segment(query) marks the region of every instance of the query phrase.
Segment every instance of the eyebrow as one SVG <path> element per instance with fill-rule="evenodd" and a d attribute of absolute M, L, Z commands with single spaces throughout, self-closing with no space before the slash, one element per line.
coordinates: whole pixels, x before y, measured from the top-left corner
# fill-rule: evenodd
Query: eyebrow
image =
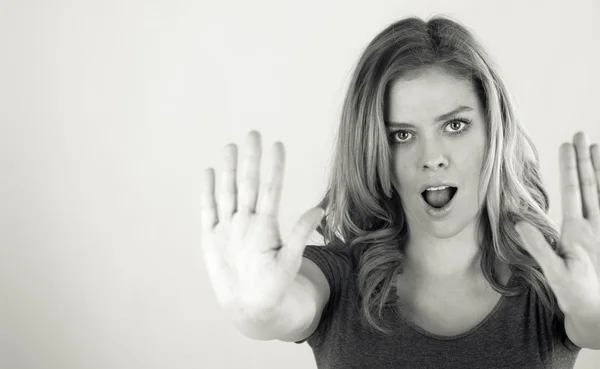
<path fill-rule="evenodd" d="M 443 114 L 435 118 L 435 122 L 438 122 L 446 120 L 451 118 L 456 114 L 465 111 L 470 111 L 474 110 L 471 107 L 467 106 L 460 106 L 451 111 Z M 385 125 L 389 127 L 397 126 L 402 127 L 409 126 L 413 126 L 412 124 L 401 122 L 385 121 Z"/>

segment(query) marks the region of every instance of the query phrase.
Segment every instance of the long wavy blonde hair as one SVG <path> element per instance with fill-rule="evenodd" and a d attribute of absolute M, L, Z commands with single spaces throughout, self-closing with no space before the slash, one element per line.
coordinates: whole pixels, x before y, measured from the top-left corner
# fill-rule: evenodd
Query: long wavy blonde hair
<path fill-rule="evenodd" d="M 326 214 L 317 230 L 328 247 L 344 250 L 358 269 L 357 276 L 363 321 L 382 332 L 390 332 L 381 311 L 397 299 L 394 284 L 397 274 L 402 272 L 404 249 L 409 231 L 401 200 L 392 185 L 392 149 L 387 138 L 384 123 L 384 106 L 389 85 L 394 80 L 424 67 L 437 66 L 457 77 L 471 81 L 486 113 L 488 143 L 479 186 L 481 199 L 486 197 L 478 220 L 479 240 L 482 253 L 481 266 L 484 275 L 494 289 L 503 295 L 514 296 L 529 288 L 539 295 L 544 306 L 560 317 L 564 318 L 538 264 L 523 247 L 514 227 L 515 222 L 525 220 L 537 227 L 556 251 L 558 236 L 557 227 L 547 215 L 549 204 L 540 176 L 537 150 L 517 119 L 507 88 L 490 57 L 468 29 L 459 23 L 444 16 L 437 16 L 427 21 L 414 17 L 400 20 L 390 25 L 376 36 L 364 50 L 354 70 L 343 105 L 330 176 L 325 195 L 318 206 L 326 210 Z M 509 263 L 513 276 L 522 282 L 508 289 L 497 280 L 494 268 L 496 258 Z"/>

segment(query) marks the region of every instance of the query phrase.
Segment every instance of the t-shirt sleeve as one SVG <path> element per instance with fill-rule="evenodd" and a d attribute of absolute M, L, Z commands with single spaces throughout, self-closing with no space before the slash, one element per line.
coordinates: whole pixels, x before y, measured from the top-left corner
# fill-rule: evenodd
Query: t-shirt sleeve
<path fill-rule="evenodd" d="M 346 286 L 351 269 L 351 263 L 350 258 L 346 251 L 337 247 L 327 246 L 323 246 L 307 245 L 302 256 L 311 260 L 320 268 L 329 284 L 330 292 L 330 297 L 323 310 L 318 327 L 312 335 L 302 340 L 294 342 L 299 344 L 308 341 L 312 344 L 316 344 L 322 341 L 329 329 L 332 318 L 339 303 L 343 290 Z"/>

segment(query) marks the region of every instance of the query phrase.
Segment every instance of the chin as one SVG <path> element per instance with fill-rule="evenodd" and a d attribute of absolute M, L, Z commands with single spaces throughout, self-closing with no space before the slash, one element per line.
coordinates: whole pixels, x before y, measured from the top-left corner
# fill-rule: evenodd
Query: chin
<path fill-rule="evenodd" d="M 415 213 L 413 212 L 409 217 L 409 224 L 411 222 L 419 228 L 421 232 L 435 238 L 444 239 L 452 238 L 463 232 L 468 228 L 474 226 L 477 218 L 477 213 L 470 211 L 465 211 L 464 209 L 458 208 L 459 209 L 454 209 L 445 217 L 436 219 L 431 217 L 420 209 Z"/>
<path fill-rule="evenodd" d="M 435 224 L 429 224 L 424 228 L 427 233 L 434 237 L 441 239 L 446 239 L 454 237 L 460 233 L 466 228 L 467 224 L 449 224 L 447 221 L 442 223 Z"/>

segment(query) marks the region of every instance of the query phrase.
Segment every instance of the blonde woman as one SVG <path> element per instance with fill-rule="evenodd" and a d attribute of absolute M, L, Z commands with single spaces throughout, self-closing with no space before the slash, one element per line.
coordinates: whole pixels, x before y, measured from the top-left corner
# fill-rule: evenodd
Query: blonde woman
<path fill-rule="evenodd" d="M 572 368 L 581 347 L 600 350 L 600 155 L 597 144 L 590 147 L 583 132 L 559 148 L 563 220 L 560 232 L 547 215 L 549 200 L 541 182 L 536 149 L 516 117 L 506 87 L 490 59 L 471 33 L 457 22 L 444 17 L 436 17 L 426 22 L 417 18 L 402 19 L 386 28 L 372 40 L 357 63 L 343 106 L 333 167 L 325 198 L 301 217 L 288 240 L 281 241 L 277 219 L 284 164 L 284 148 L 280 142 L 274 144 L 272 174 L 261 184 L 258 173 L 261 154 L 260 134 L 250 132 L 237 174 L 237 145 L 227 145 L 218 202 L 215 197 L 215 176 L 212 168 L 207 168 L 202 199 L 202 240 L 206 264 L 218 300 L 240 332 L 253 339 L 309 343 L 320 368 Z M 305 245 L 315 226 L 327 246 Z"/>

